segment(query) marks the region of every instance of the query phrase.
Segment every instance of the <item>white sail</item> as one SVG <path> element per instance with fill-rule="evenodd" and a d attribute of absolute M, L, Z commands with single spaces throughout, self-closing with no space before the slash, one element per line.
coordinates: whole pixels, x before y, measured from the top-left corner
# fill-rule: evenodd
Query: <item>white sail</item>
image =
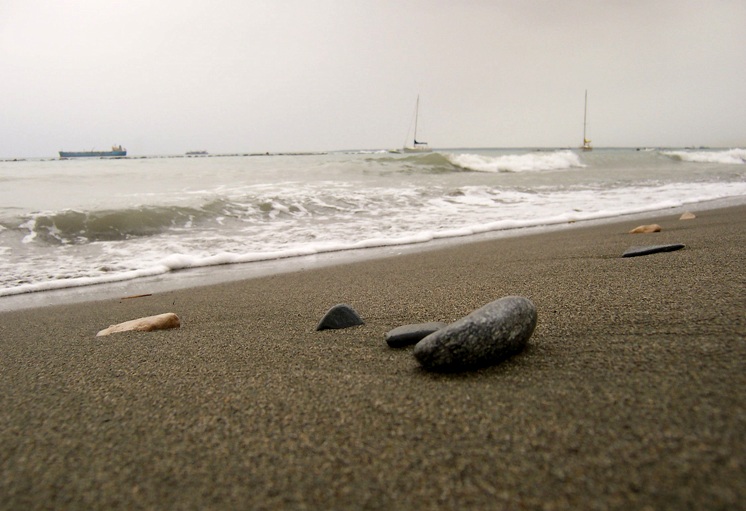
<path fill-rule="evenodd" d="M 403 148 L 403 152 L 414 153 L 431 152 L 427 142 L 417 140 L 418 117 L 419 115 L 419 96 L 418 94 L 415 111 L 414 134 L 411 146 L 406 144 Z"/>

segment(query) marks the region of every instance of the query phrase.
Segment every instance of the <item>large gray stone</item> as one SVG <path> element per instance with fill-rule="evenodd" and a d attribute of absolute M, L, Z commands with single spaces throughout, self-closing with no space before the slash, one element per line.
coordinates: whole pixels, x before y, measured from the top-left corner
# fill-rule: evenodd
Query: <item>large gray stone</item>
<path fill-rule="evenodd" d="M 364 322 L 357 312 L 350 306 L 345 304 L 339 304 L 332 307 L 323 317 L 318 324 L 316 328 L 317 331 L 328 329 L 341 329 L 364 324 Z"/>
<path fill-rule="evenodd" d="M 385 339 L 388 345 L 393 348 L 403 347 L 408 345 L 415 344 L 428 335 L 448 325 L 442 322 L 429 322 L 427 323 L 404 325 L 393 329 L 385 334 Z"/>
<path fill-rule="evenodd" d="M 537 323 L 537 312 L 533 303 L 525 297 L 515 296 L 508 296 L 490 303 L 449 325 L 429 335 L 417 343 L 413 352 L 415 357 L 425 369 L 435 371 L 462 371 L 496 364 L 523 350 Z"/>

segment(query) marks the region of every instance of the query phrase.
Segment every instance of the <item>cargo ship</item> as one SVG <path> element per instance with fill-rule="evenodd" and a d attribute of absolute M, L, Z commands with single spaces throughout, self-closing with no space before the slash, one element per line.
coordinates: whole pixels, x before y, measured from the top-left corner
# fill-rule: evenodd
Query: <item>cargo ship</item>
<path fill-rule="evenodd" d="M 59 151 L 60 158 L 96 157 L 124 157 L 127 153 L 126 149 L 122 148 L 120 144 L 117 146 L 112 146 L 111 151 Z"/>

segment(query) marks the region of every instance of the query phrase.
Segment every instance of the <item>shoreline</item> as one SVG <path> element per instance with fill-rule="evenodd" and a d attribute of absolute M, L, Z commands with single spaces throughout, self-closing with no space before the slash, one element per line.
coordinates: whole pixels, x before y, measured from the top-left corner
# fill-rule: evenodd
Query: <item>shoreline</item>
<path fill-rule="evenodd" d="M 665 214 L 675 214 L 687 211 L 697 212 L 731 207 L 746 204 L 746 195 L 668 208 L 575 222 L 493 231 L 460 237 L 441 238 L 420 243 L 335 251 L 311 255 L 235 264 L 220 265 L 178 270 L 150 277 L 140 277 L 119 282 L 103 283 L 52 290 L 39 291 L 5 296 L 0 296 L 0 313 L 9 311 L 44 307 L 64 303 L 75 303 L 104 300 L 129 296 L 167 292 L 263 277 L 279 274 L 316 269 L 331 266 L 447 248 L 453 246 L 484 241 L 534 235 L 551 232 L 639 220 Z"/>
<path fill-rule="evenodd" d="M 743 509 L 746 498 L 746 321 L 744 314 L 746 262 L 746 204 L 698 211 L 691 221 L 669 210 L 619 222 L 459 244 L 432 250 L 159 293 L 127 301 L 117 298 L 0 312 L 0 509 L 571 509 Z M 486 303 L 507 295 L 524 295 L 537 306 L 539 321 L 525 351 L 496 366 L 457 374 L 432 374 L 421 369 L 408 348 L 388 348 L 383 334 L 399 325 L 431 321 L 453 322 Z M 114 323 L 166 312 L 179 314 L 182 328 L 155 332 L 127 332 L 96 338 L 96 332 Z M 348 303 L 364 318 L 365 325 L 342 330 L 314 331 L 319 318 L 335 303 Z M 680 251 L 621 259 L 628 246 L 684 243 Z M 640 223 L 660 223 L 661 233 L 631 235 L 626 232 Z"/>

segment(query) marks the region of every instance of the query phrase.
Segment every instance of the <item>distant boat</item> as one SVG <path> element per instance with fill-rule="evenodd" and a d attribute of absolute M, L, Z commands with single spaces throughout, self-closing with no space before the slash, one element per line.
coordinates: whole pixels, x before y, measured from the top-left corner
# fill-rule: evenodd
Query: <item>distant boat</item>
<path fill-rule="evenodd" d="M 186 152 L 186 155 L 189 156 L 204 156 L 208 155 L 208 152 L 205 150 L 199 150 L 197 151 L 190 151 Z"/>
<path fill-rule="evenodd" d="M 583 123 L 583 143 L 581 147 L 582 151 L 592 151 L 591 140 L 587 139 L 586 136 L 587 111 L 587 89 L 585 92 L 584 122 Z"/>
<path fill-rule="evenodd" d="M 408 153 L 420 153 L 431 152 L 427 142 L 419 141 L 417 139 L 418 118 L 419 112 L 419 94 L 417 98 L 415 113 L 414 134 L 413 141 L 412 145 L 405 145 L 402 150 L 403 152 Z"/>
<path fill-rule="evenodd" d="M 111 151 L 59 151 L 59 156 L 62 158 L 95 157 L 122 157 L 127 155 L 127 151 L 120 146 L 122 145 L 112 146 Z"/>

